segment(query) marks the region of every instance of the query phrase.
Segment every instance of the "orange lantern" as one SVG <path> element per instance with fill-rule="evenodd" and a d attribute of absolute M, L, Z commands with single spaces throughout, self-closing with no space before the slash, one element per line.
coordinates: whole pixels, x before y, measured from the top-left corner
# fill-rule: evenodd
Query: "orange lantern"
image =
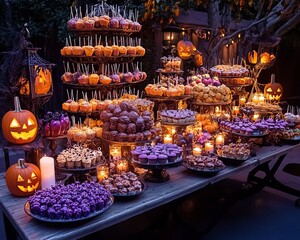
<path fill-rule="evenodd" d="M 195 56 L 194 57 L 194 62 L 197 67 L 199 67 L 203 65 L 203 57 L 201 53 L 201 51 L 200 53 L 197 49 Z"/>
<path fill-rule="evenodd" d="M 275 56 L 272 54 L 267 53 L 269 52 L 264 52 L 260 54 L 260 61 L 262 64 L 266 64 L 270 62 L 275 59 Z"/>

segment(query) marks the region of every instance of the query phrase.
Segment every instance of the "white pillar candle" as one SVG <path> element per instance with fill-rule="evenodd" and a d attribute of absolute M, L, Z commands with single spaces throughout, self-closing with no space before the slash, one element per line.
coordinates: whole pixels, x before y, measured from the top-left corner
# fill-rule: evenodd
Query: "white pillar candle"
<path fill-rule="evenodd" d="M 50 188 L 55 185 L 55 174 L 54 163 L 54 159 L 51 157 L 45 157 L 47 156 L 40 158 L 41 181 L 42 187 L 42 189 Z"/>
<path fill-rule="evenodd" d="M 217 146 L 224 145 L 224 137 L 221 133 L 217 135 L 216 136 L 215 145 Z"/>
<path fill-rule="evenodd" d="M 166 135 L 164 138 L 164 144 L 171 144 L 173 141 L 172 137 L 170 135 Z"/>

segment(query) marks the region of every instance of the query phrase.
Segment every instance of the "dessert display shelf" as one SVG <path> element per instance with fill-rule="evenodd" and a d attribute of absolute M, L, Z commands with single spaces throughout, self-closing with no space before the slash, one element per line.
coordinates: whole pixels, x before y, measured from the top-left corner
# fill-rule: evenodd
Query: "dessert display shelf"
<path fill-rule="evenodd" d="M 71 174 L 64 182 L 66 186 L 68 184 L 75 183 L 76 181 L 83 182 L 87 181 L 89 182 L 93 182 L 94 180 L 92 176 L 96 171 L 97 166 L 103 165 L 101 164 L 103 163 L 98 164 L 98 165 L 87 168 L 77 168 L 71 169 L 65 168 L 61 168 L 57 166 L 55 167 L 58 171 Z"/>
<path fill-rule="evenodd" d="M 129 86 L 145 81 L 147 79 L 142 80 L 129 82 L 111 83 L 107 84 L 85 84 L 73 83 L 63 82 L 65 85 L 74 89 L 83 90 L 94 91 L 92 90 L 105 89 L 103 88 L 110 89 L 121 88 Z"/>
<path fill-rule="evenodd" d="M 157 69 L 156 71 L 157 73 L 166 74 L 175 74 L 179 75 L 184 73 L 185 72 L 181 70 L 179 71 L 165 71 L 161 69 Z"/>
<path fill-rule="evenodd" d="M 164 125 L 169 126 L 180 127 L 184 127 L 192 125 L 194 125 L 196 121 L 186 122 L 181 123 L 165 122 L 161 121 L 161 124 Z"/>
<path fill-rule="evenodd" d="M 122 142 L 109 140 L 104 138 L 99 138 L 103 141 L 109 144 L 119 146 L 132 146 L 141 145 L 148 144 L 152 141 L 149 140 L 146 140 L 131 142 L 126 141 Z"/>
<path fill-rule="evenodd" d="M 152 182 L 156 183 L 165 182 L 169 180 L 170 179 L 170 175 L 167 173 L 166 169 L 180 166 L 182 163 L 182 157 L 179 157 L 181 158 L 177 158 L 174 162 L 169 162 L 161 164 L 158 163 L 154 164 L 146 163 L 142 163 L 138 161 L 133 159 L 131 160 L 131 164 L 135 167 L 137 167 L 147 169 L 147 171 L 144 176 L 144 180 L 148 182 Z"/>
<path fill-rule="evenodd" d="M 96 28 L 92 29 L 88 29 L 90 30 L 84 29 L 69 29 L 69 31 L 79 36 L 88 36 L 96 34 L 100 34 L 106 36 L 112 35 L 125 36 L 129 36 L 135 33 L 141 32 L 139 31 L 141 30 L 125 29 L 106 28 Z"/>
<path fill-rule="evenodd" d="M 63 57 L 68 59 L 69 60 L 74 63 L 97 64 L 97 65 L 103 63 L 122 63 L 131 62 L 137 57 L 144 57 L 141 55 L 124 55 L 107 57 L 89 56 L 84 56 L 86 55 L 81 56 L 69 55 L 65 55 L 61 57 Z"/>
<path fill-rule="evenodd" d="M 146 98 L 153 101 L 174 101 L 187 100 L 193 98 L 193 95 L 189 95 L 173 96 L 159 96 L 146 94 L 145 93 L 144 98 Z"/>

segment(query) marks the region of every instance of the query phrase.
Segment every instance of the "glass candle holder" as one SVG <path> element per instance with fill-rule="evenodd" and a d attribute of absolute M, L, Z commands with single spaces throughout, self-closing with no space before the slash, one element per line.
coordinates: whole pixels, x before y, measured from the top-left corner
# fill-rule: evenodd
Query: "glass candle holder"
<path fill-rule="evenodd" d="M 246 103 L 246 98 L 245 97 L 241 97 L 239 100 L 239 104 L 240 106 L 244 106 Z"/>
<path fill-rule="evenodd" d="M 96 171 L 97 169 L 97 178 L 99 182 L 102 182 L 103 180 L 108 178 L 109 176 L 109 167 L 105 165 L 99 165 L 101 166 L 97 166 Z"/>
<path fill-rule="evenodd" d="M 202 152 L 202 146 L 197 144 L 196 143 L 193 147 L 193 148 L 192 152 L 193 156 L 201 156 Z"/>
<path fill-rule="evenodd" d="M 165 135 L 163 139 L 164 143 L 165 144 L 171 144 L 173 141 L 172 137 L 170 135 L 166 135 L 166 137 Z"/>
<path fill-rule="evenodd" d="M 110 146 L 109 147 L 109 155 L 111 156 L 112 160 L 116 160 L 121 159 L 122 155 L 122 153 L 121 146 L 118 146 L 112 145 Z"/>
<path fill-rule="evenodd" d="M 127 172 L 128 170 L 128 161 L 126 160 L 120 160 L 118 161 L 117 161 L 116 165 L 117 171 L 118 173 Z"/>
<path fill-rule="evenodd" d="M 224 140 L 224 135 L 221 133 L 220 133 L 216 135 L 215 140 L 215 144 L 216 146 L 220 146 L 224 145 L 225 139 Z"/>
<path fill-rule="evenodd" d="M 214 151 L 214 146 L 213 141 L 206 141 L 204 147 L 205 152 L 208 153 L 213 153 Z"/>

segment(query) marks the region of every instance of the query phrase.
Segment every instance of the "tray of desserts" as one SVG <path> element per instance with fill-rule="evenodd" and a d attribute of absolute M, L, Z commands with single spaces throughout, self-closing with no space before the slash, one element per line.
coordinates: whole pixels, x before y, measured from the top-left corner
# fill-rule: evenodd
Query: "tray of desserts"
<path fill-rule="evenodd" d="M 240 164 L 245 161 L 249 159 L 250 159 L 251 155 L 250 145 L 247 143 L 229 143 L 231 144 L 221 146 L 216 149 L 218 150 L 216 150 L 218 158 L 224 162 L 226 164 L 232 164 L 230 165 L 236 164 Z"/>
<path fill-rule="evenodd" d="M 197 156 L 189 155 L 191 156 L 187 156 L 185 160 L 183 161 L 182 165 L 186 168 L 193 171 L 194 172 L 199 174 L 208 175 L 215 174 L 225 169 L 225 165 L 222 160 L 218 159 L 218 157 L 214 155 L 207 155 Z"/>
<path fill-rule="evenodd" d="M 50 189 L 40 190 L 36 192 L 33 196 L 29 197 L 24 206 L 25 213 L 33 218 L 43 222 L 64 223 L 75 222 L 85 220 L 99 215 L 109 209 L 112 205 L 114 201 L 114 198 L 109 191 L 99 184 L 94 182 L 88 182 L 84 183 L 73 183 L 66 186 L 59 184 Z M 63 205 L 58 203 L 62 201 L 66 203 Z M 73 199 L 75 193 L 77 201 Z M 93 194 L 87 194 L 88 191 Z M 76 207 L 71 207 L 76 205 Z"/>
<path fill-rule="evenodd" d="M 181 165 L 182 159 L 182 147 L 180 147 L 175 144 L 160 144 L 160 143 L 153 146 L 138 146 L 131 151 L 132 161 L 131 159 L 132 164 L 138 167 L 149 169 L 163 169 L 168 167 L 172 167 Z"/>
<path fill-rule="evenodd" d="M 143 182 L 139 180 L 137 175 L 135 173 L 131 172 L 124 172 L 120 174 L 114 174 L 109 177 L 109 178 L 102 180 L 101 184 L 109 191 L 111 192 L 115 199 L 130 199 L 135 197 L 139 195 L 145 191 L 146 187 L 146 186 Z"/>

